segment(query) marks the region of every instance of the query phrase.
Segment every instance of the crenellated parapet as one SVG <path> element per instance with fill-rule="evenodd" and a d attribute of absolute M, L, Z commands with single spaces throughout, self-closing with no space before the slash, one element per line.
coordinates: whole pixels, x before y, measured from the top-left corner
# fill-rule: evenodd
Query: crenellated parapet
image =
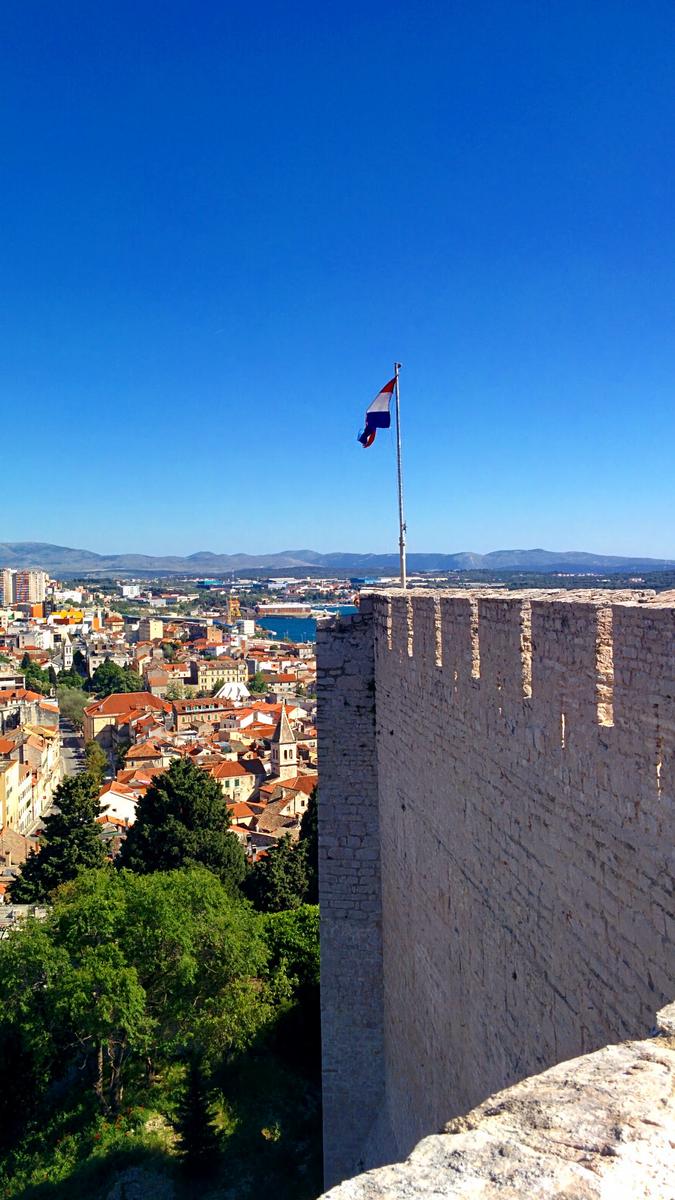
<path fill-rule="evenodd" d="M 318 644 L 321 779 L 323 978 L 327 1182 L 406 1154 L 420 1137 L 525 1076 L 612 1042 L 643 1035 L 654 1009 L 675 995 L 673 872 L 673 817 L 675 777 L 675 603 L 648 592 L 461 591 L 364 594 L 359 615 L 323 625 Z"/>
<path fill-rule="evenodd" d="M 462 703 L 479 720 L 493 729 L 496 717 L 504 720 L 507 733 L 513 723 L 540 732 L 536 748 L 556 758 L 564 750 L 571 761 L 576 747 L 596 747 L 600 755 L 609 749 L 617 761 L 622 757 L 633 787 L 637 770 L 641 787 L 672 794 L 675 743 L 675 604 L 659 602 L 652 592 L 531 592 L 527 593 L 443 592 L 391 592 L 372 595 L 378 651 L 393 653 L 397 666 L 421 686 L 435 686 L 445 703 Z"/>

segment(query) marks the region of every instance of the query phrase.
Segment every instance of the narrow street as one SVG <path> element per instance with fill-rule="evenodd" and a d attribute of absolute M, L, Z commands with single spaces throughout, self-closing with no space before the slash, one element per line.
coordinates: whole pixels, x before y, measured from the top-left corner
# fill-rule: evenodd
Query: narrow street
<path fill-rule="evenodd" d="M 72 776 L 83 770 L 85 765 L 84 752 L 84 741 L 82 735 L 74 724 L 61 716 L 60 725 L 62 743 L 61 754 L 64 776 Z"/>

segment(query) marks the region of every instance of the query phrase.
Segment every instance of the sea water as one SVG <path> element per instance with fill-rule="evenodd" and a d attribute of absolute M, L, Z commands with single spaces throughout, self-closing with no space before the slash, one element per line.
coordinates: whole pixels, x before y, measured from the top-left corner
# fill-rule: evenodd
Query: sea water
<path fill-rule="evenodd" d="M 316 619 L 309 617 L 294 617 L 278 616 L 256 619 L 256 625 L 281 640 L 296 642 L 311 642 L 316 640 Z M 330 605 L 322 606 L 327 612 L 349 614 L 357 611 L 357 606 L 350 604 L 344 605 Z"/>

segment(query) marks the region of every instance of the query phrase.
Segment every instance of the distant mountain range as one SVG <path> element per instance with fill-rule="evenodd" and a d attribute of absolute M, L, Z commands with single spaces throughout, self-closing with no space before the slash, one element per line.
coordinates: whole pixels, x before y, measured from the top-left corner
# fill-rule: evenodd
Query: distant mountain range
<path fill-rule="evenodd" d="M 398 556 L 394 554 L 365 554 L 338 552 L 324 554 L 310 550 L 290 550 L 266 555 L 222 554 L 200 551 L 186 557 L 133 554 L 103 555 L 90 551 L 37 542 L 0 543 L 0 568 L 41 567 L 56 576 L 96 575 L 100 576 L 185 574 L 197 577 L 268 570 L 272 572 L 336 570 L 371 575 L 381 572 L 395 572 L 398 568 Z M 410 571 L 503 571 L 593 573 L 629 573 L 675 569 L 675 560 L 610 556 L 574 551 L 561 552 L 534 549 L 494 551 L 484 555 L 469 552 L 455 553 L 410 553 L 408 563 Z"/>

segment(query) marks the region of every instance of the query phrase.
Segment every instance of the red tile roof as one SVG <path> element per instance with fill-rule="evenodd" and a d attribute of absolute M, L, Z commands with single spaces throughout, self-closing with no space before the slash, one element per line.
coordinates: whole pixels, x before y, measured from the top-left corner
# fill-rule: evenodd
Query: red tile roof
<path fill-rule="evenodd" d="M 99 792 L 99 799 L 108 794 L 111 793 L 125 797 L 134 796 L 136 795 L 137 790 L 116 779 L 104 785 Z"/>
<path fill-rule="evenodd" d="M 309 796 L 318 783 L 319 778 L 318 774 L 311 774 L 278 781 L 279 785 L 285 790 L 301 792 Z"/>
<path fill-rule="evenodd" d="M 227 806 L 230 816 L 235 820 L 240 820 L 244 818 L 253 817 L 257 815 L 256 811 L 244 802 L 238 802 L 238 803 Z"/>
<path fill-rule="evenodd" d="M 37 701 L 42 701 L 43 697 L 37 693 L 23 688 L 14 688 L 0 691 L 0 704 L 16 700 L 25 700 L 30 702 Z"/>
<path fill-rule="evenodd" d="M 131 761 L 138 759 L 149 759 L 161 757 L 162 753 L 153 743 L 149 742 L 144 742 L 132 747 L 126 752 L 125 759 Z"/>
<path fill-rule="evenodd" d="M 170 711 L 170 705 L 146 691 L 139 692 L 114 693 L 99 701 L 93 703 L 85 708 L 85 713 L 90 716 L 118 716 L 127 715 L 134 709 L 152 708 L 166 712 Z"/>
<path fill-rule="evenodd" d="M 250 773 L 238 762 L 226 761 L 217 764 L 209 769 L 209 773 L 216 779 L 228 778 L 238 776 L 246 776 Z"/>

